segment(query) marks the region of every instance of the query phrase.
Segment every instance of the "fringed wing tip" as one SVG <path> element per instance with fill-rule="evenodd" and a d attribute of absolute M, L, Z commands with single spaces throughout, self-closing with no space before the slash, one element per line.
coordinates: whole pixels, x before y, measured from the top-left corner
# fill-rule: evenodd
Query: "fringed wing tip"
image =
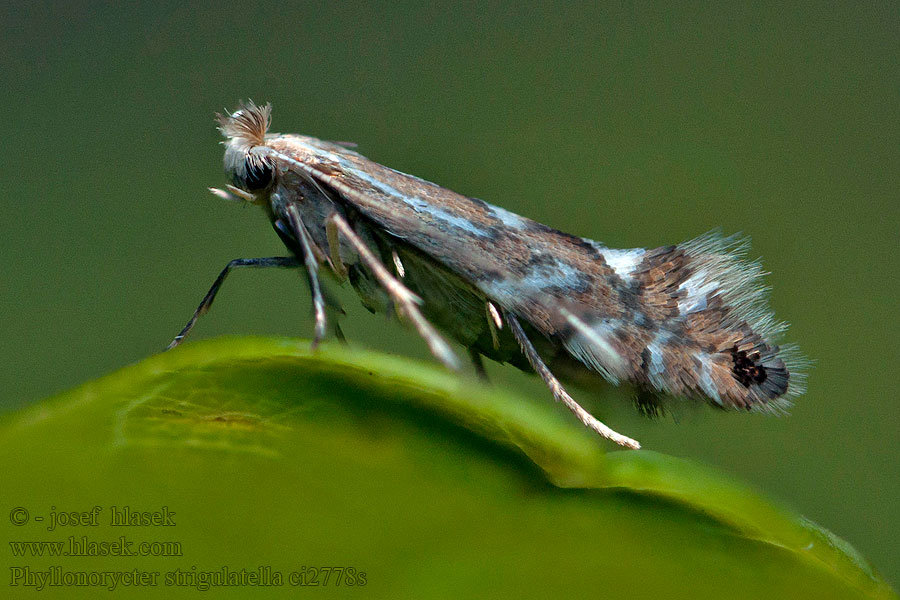
<path fill-rule="evenodd" d="M 623 263 L 624 276 L 619 293 L 632 312 L 613 318 L 563 307 L 558 310 L 570 328 L 562 344 L 578 360 L 613 383 L 624 379 L 653 394 L 703 399 L 719 407 L 783 413 L 804 390 L 808 362 L 795 347 L 778 345 L 788 324 L 776 320 L 768 304 L 768 291 L 760 261 L 746 259 L 750 241 L 742 235 L 724 236 L 717 230 L 681 244 L 639 252 L 629 251 L 635 264 L 629 269 Z"/>

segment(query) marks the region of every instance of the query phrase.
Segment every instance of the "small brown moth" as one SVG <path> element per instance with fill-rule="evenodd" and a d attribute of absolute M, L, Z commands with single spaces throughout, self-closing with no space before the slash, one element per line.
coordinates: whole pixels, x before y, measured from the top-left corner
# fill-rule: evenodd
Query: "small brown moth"
<path fill-rule="evenodd" d="M 477 370 L 483 374 L 481 356 L 536 372 L 564 404 L 589 428 L 624 447 L 639 448 L 638 442 L 616 432 L 592 416 L 568 394 L 554 373 L 569 381 L 629 382 L 652 404 L 661 394 L 699 399 L 724 408 L 783 410 L 802 389 L 802 360 L 793 348 L 775 344 L 786 326 L 776 321 L 767 306 L 760 263 L 743 260 L 747 242 L 710 234 L 685 243 L 653 249 L 612 249 L 592 240 L 577 237 L 368 160 L 345 145 L 294 134 L 269 134 L 271 107 L 246 104 L 230 115 L 218 116 L 226 147 L 224 165 L 233 185 L 211 191 L 226 199 L 241 199 L 263 208 L 292 256 L 232 260 L 221 273 L 188 323 L 168 347 L 179 344 L 210 305 L 228 273 L 235 267 L 281 267 L 306 269 L 315 313 L 314 347 L 325 337 L 326 311 L 336 303 L 323 293 L 318 274 L 321 266 L 339 282 L 348 279 L 369 311 L 393 311 L 416 329 L 437 359 L 451 369 L 459 369 L 458 359 L 432 322 L 468 349 Z"/>

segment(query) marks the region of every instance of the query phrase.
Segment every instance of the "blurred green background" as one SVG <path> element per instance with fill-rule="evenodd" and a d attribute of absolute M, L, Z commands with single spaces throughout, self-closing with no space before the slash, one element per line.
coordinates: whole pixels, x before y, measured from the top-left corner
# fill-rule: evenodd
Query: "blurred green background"
<path fill-rule="evenodd" d="M 898 190 L 900 186 L 900 5 L 891 2 L 725 8 L 708 5 L 447 4 L 289 3 L 221 2 L 203 9 L 184 3 L 31 3 L 0 7 L 0 91 L 3 113 L 0 177 L 5 194 L 2 224 L 0 408 L 8 411 L 160 351 L 178 331 L 222 266 L 231 258 L 279 254 L 281 245 L 260 212 L 216 200 L 204 188 L 224 184 L 214 114 L 246 98 L 275 105 L 273 129 L 357 142 L 362 153 L 380 162 L 614 247 L 653 246 L 686 240 L 715 227 L 752 236 L 752 257 L 763 256 L 776 315 L 793 323 L 788 336 L 816 361 L 807 392 L 787 418 L 682 409 L 676 419 L 644 420 L 617 389 L 599 399 L 575 393 L 604 420 L 655 450 L 704 462 L 756 485 L 856 545 L 895 586 L 899 583 L 900 409 L 892 365 L 898 353 Z M 198 338 L 226 334 L 311 334 L 309 303 L 304 283 L 292 272 L 237 273 L 195 332 Z M 353 344 L 426 358 L 428 353 L 415 335 L 366 312 L 345 289 L 346 331 Z M 541 383 L 510 368 L 489 365 L 495 383 L 522 389 L 533 402 L 551 401 Z"/>

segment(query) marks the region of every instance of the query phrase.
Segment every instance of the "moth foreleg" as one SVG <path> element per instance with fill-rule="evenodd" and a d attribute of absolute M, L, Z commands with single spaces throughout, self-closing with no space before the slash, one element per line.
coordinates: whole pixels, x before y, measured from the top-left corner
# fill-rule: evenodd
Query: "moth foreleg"
<path fill-rule="evenodd" d="M 602 436 L 620 445 L 634 449 L 639 449 L 640 445 L 637 441 L 616 432 L 597 419 L 577 403 L 566 391 L 539 356 L 536 350 L 527 337 L 516 317 L 511 313 L 505 312 L 506 320 L 519 345 L 532 367 L 549 387 L 554 397 L 566 405 L 569 409 L 582 423 Z"/>
<path fill-rule="evenodd" d="M 303 261 L 306 268 L 313 304 L 315 323 L 312 346 L 314 350 L 324 338 L 326 327 L 326 304 L 323 297 L 318 276 L 318 262 L 313 248 L 314 244 L 302 221 L 299 211 L 296 206 L 288 204 L 285 209 L 291 229 L 300 244 L 303 255 Z"/>
<path fill-rule="evenodd" d="M 300 267 L 295 257 L 268 257 L 266 258 L 243 258 L 230 261 L 216 279 L 189 321 L 181 331 L 166 348 L 167 350 L 179 345 L 194 326 L 199 317 L 208 312 L 221 286 L 232 269 L 240 267 L 270 267 L 293 268 Z"/>
<path fill-rule="evenodd" d="M 418 307 L 421 300 L 386 269 L 341 215 L 333 212 L 326 221 L 332 223 L 354 248 L 362 261 L 371 271 L 377 280 L 394 302 L 399 315 L 409 320 L 419 334 L 425 341 L 433 355 L 447 367 L 454 370 L 459 370 L 459 361 L 448 345 L 421 313 Z"/>

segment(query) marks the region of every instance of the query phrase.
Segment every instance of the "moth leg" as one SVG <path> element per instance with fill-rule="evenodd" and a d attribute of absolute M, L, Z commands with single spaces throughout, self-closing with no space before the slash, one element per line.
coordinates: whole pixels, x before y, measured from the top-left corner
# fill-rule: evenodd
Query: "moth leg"
<path fill-rule="evenodd" d="M 348 271 L 340 256 L 339 233 L 336 225 L 334 221 L 330 219 L 326 221 L 326 234 L 328 243 L 331 262 L 333 270 L 341 282 L 345 281 L 348 276 Z"/>
<path fill-rule="evenodd" d="M 311 347 L 315 349 L 324 338 L 326 327 L 326 304 L 323 297 L 318 276 L 318 262 L 313 248 L 314 244 L 302 221 L 299 211 L 294 205 L 289 204 L 285 210 L 291 228 L 302 249 L 304 265 L 306 269 L 312 298 L 315 320 L 314 335 Z"/>
<path fill-rule="evenodd" d="M 489 382 L 488 376 L 486 371 L 481 353 L 471 347 L 468 350 L 471 361 L 475 371 L 479 379 L 484 382 Z"/>
<path fill-rule="evenodd" d="M 216 279 L 189 321 L 181 331 L 166 348 L 166 351 L 180 344 L 194 326 L 198 318 L 208 312 L 221 286 L 232 269 L 240 267 L 270 267 L 293 268 L 300 267 L 295 257 L 269 257 L 267 258 L 243 258 L 230 261 Z"/>
<path fill-rule="evenodd" d="M 421 313 L 418 307 L 422 300 L 412 292 L 397 279 L 391 275 L 341 215 L 333 212 L 326 221 L 335 224 L 336 229 L 343 235 L 354 248 L 362 261 L 369 268 L 383 288 L 394 301 L 398 314 L 408 319 L 419 334 L 425 341 L 433 355 L 447 367 L 453 370 L 459 370 L 459 361 L 448 345 Z"/>
<path fill-rule="evenodd" d="M 512 313 L 505 311 L 506 320 L 513 334 L 530 364 L 548 386 L 556 399 L 566 405 L 583 424 L 604 437 L 620 445 L 634 449 L 639 449 L 640 445 L 637 441 L 616 432 L 594 417 L 576 402 L 566 391 L 539 356 L 535 348 L 527 338 L 524 331 L 517 319 Z"/>

